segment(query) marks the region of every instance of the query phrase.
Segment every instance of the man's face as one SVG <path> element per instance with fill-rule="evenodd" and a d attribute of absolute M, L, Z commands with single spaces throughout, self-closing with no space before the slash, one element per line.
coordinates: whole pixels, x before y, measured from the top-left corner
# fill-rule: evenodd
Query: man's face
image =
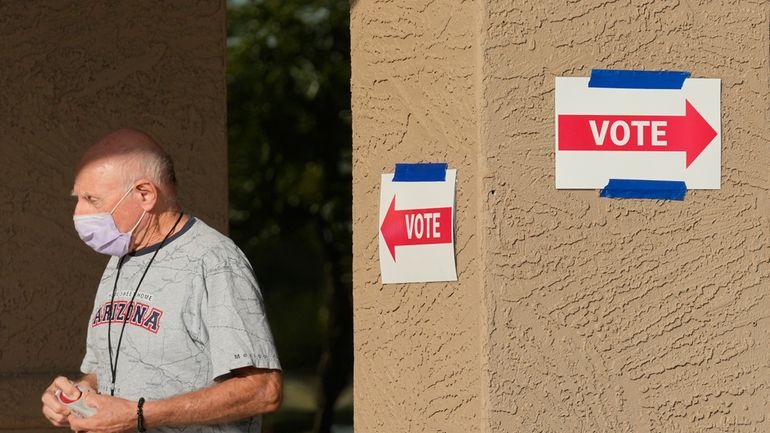
<path fill-rule="evenodd" d="M 117 174 L 119 172 L 114 163 L 108 160 L 103 160 L 87 164 L 77 173 L 73 188 L 72 195 L 78 199 L 74 211 L 74 216 L 106 212 L 110 213 L 126 192 L 126 186 Z M 143 209 L 137 204 L 136 191 L 132 191 L 117 207 L 112 215 L 118 229 L 122 232 L 128 232 L 140 218 Z"/>

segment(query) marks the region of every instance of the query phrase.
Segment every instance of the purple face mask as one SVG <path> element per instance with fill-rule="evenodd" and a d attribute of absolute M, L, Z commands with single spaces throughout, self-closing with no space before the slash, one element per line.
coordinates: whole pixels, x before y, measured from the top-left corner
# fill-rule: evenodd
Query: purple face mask
<path fill-rule="evenodd" d="M 130 243 L 133 232 L 138 226 L 147 212 L 143 212 L 139 219 L 132 229 L 126 233 L 121 233 L 116 225 L 112 215 L 119 205 L 128 195 L 133 190 L 132 186 L 122 197 L 109 213 L 100 213 L 84 215 L 78 215 L 73 217 L 75 228 L 79 236 L 86 244 L 99 253 L 120 257 L 128 253 L 130 247 Z"/>

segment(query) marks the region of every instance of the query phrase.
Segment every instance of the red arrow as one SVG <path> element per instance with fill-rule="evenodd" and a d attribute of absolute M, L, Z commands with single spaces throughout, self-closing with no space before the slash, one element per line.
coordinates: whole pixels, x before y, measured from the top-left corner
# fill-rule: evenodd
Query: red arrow
<path fill-rule="evenodd" d="M 686 168 L 690 165 L 712 141 L 716 137 L 717 133 L 692 105 L 686 99 L 685 116 L 619 115 L 558 115 L 558 149 L 569 151 L 653 151 L 686 152 Z"/>
<path fill-rule="evenodd" d="M 381 226 L 381 232 L 392 257 L 396 262 L 395 247 L 400 246 L 452 243 L 453 230 L 452 207 L 395 210 L 395 194 Z"/>

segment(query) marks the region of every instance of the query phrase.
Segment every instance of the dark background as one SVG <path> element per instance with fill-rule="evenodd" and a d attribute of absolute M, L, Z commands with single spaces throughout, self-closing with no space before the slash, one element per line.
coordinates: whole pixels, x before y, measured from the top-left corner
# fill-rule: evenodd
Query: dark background
<path fill-rule="evenodd" d="M 227 230 L 228 220 L 225 66 L 225 0 L 206 0 L 183 2 L 87 0 L 1 2 L 0 26 L 0 173 L 4 176 L 0 186 L 0 432 L 51 433 L 64 431 L 52 428 L 41 412 L 40 395 L 58 374 L 78 378 L 95 290 L 108 258 L 94 252 L 79 239 L 71 223 L 75 201 L 70 195 L 75 168 L 82 153 L 103 134 L 121 127 L 135 127 L 151 133 L 173 157 L 180 181 L 180 201 L 190 212 L 218 230 Z"/>
<path fill-rule="evenodd" d="M 351 151 L 349 3 L 341 1 L 320 0 L 276 1 L 228 1 L 227 26 L 227 62 L 230 234 L 251 261 L 262 289 L 286 379 L 284 406 L 278 413 L 265 417 L 265 432 L 352 431 L 352 393 L 351 222 Z"/>
<path fill-rule="evenodd" d="M 189 211 L 220 231 L 227 229 L 251 259 L 262 288 L 286 375 L 285 404 L 281 411 L 265 418 L 265 431 L 286 432 L 332 431 L 350 431 L 352 347 L 350 327 L 350 145 L 348 3 L 314 2 L 231 2 L 226 24 L 225 0 L 182 2 L 87 0 L 63 0 L 55 2 L 5 2 L 0 17 L 0 58 L 4 67 L 0 71 L 0 161 L 4 178 L 0 190 L 0 431 L 48 433 L 56 432 L 40 412 L 40 395 L 56 375 L 78 377 L 94 290 L 108 258 L 94 253 L 78 238 L 72 226 L 72 179 L 79 155 L 104 133 L 127 125 L 150 132 L 173 157 L 180 181 L 180 200 Z M 229 156 L 225 125 L 226 113 L 229 117 Z M 230 99 L 225 113 L 226 89 Z"/>

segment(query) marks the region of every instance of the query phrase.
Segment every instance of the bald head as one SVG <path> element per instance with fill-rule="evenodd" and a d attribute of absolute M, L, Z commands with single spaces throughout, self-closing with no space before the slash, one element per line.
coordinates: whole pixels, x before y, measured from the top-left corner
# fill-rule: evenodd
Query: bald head
<path fill-rule="evenodd" d="M 173 163 L 170 157 L 149 134 L 135 129 L 124 128 L 114 131 L 101 138 L 84 153 L 77 170 L 77 174 L 88 167 L 99 166 L 109 167 L 127 188 L 133 182 L 141 178 L 149 179 L 167 194 L 173 196 L 175 195 L 176 180 Z"/>
<path fill-rule="evenodd" d="M 176 183 L 172 160 L 149 134 L 133 129 L 120 129 L 107 134 L 90 147 L 82 157 L 75 176 L 72 194 L 77 200 L 73 214 L 75 218 L 86 215 L 109 213 L 118 232 L 131 235 L 131 248 L 141 248 L 161 241 L 184 215 L 176 199 Z"/>

